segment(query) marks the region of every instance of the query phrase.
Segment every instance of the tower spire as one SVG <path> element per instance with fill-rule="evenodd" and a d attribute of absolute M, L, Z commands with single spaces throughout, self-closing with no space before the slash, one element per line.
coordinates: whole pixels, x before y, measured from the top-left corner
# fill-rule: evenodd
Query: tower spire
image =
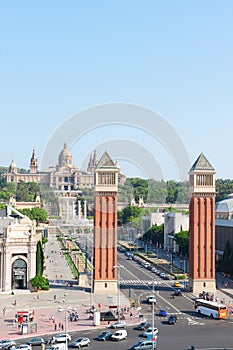
<path fill-rule="evenodd" d="M 33 149 L 32 156 L 30 162 L 30 173 L 38 173 L 38 161 L 36 155 L 35 149 Z"/>

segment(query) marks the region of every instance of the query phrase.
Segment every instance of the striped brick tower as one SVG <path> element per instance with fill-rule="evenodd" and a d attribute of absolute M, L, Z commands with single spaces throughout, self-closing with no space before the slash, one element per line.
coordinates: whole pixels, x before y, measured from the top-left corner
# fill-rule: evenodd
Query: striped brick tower
<path fill-rule="evenodd" d="M 107 152 L 105 152 L 98 163 L 95 172 L 95 187 L 94 210 L 94 276 L 93 280 L 94 293 L 116 293 L 118 289 L 117 272 L 117 246 L 117 204 L 118 182 L 119 167 L 111 158 Z"/>
<path fill-rule="evenodd" d="M 189 182 L 190 202 L 189 209 L 190 213 L 189 232 L 189 288 L 196 296 L 203 291 L 213 293 L 216 291 L 215 270 L 215 170 L 203 154 L 202 152 L 191 168 L 189 174 Z"/>

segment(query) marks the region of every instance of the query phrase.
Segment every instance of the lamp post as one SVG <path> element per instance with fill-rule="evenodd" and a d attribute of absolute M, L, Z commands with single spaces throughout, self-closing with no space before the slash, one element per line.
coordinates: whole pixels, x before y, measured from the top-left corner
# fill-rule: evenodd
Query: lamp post
<path fill-rule="evenodd" d="M 68 342 L 67 335 L 68 329 L 67 314 L 67 309 L 65 309 L 65 332 L 66 336 L 65 340 L 66 348 L 65 350 L 68 350 Z"/>
<path fill-rule="evenodd" d="M 117 304 L 118 312 L 118 321 L 120 318 L 120 269 L 125 267 L 121 265 L 116 265 L 112 267 L 117 269 L 117 275 L 118 275 L 117 279 L 118 283 L 117 282 L 118 286 L 118 300 Z"/>
<path fill-rule="evenodd" d="M 94 280 L 94 270 L 93 261 L 93 257 L 92 257 L 91 261 L 92 265 L 91 263 L 92 267 L 91 274 L 91 308 L 94 304 L 94 296 L 93 292 L 94 292 L 93 288 Z"/>
<path fill-rule="evenodd" d="M 170 256 L 169 255 L 169 254 L 166 256 L 170 257 L 170 273 L 172 274 L 173 266 L 173 258 L 172 253 L 171 251 Z"/>
<path fill-rule="evenodd" d="M 153 298 L 152 307 L 152 349 L 155 349 L 155 343 L 154 328 L 154 314 L 155 308 L 154 306 L 155 302 Z M 154 294 L 154 279 L 153 281 L 153 296 Z"/>
<path fill-rule="evenodd" d="M 182 263 L 183 261 L 183 271 L 185 275 L 185 278 L 184 285 L 186 289 L 186 260 L 184 259 L 179 261 Z"/>

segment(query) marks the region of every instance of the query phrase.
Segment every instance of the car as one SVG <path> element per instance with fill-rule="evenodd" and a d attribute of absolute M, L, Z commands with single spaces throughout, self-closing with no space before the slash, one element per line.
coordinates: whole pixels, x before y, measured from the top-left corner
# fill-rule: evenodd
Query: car
<path fill-rule="evenodd" d="M 11 340 L 8 339 L 8 340 L 3 339 L 5 340 L 0 340 L 0 348 L 3 349 L 10 349 L 10 348 L 15 346 L 16 345 L 15 341 Z"/>
<path fill-rule="evenodd" d="M 68 333 L 64 334 L 66 333 L 62 334 L 57 334 L 52 337 L 52 343 L 62 343 L 66 342 L 66 340 L 67 338 L 67 341 L 71 341 L 71 337 Z"/>
<path fill-rule="evenodd" d="M 165 279 L 166 274 L 162 272 L 160 275 L 161 278 Z"/>
<path fill-rule="evenodd" d="M 181 288 L 182 286 L 180 282 L 175 282 L 173 285 L 173 287 Z"/>
<path fill-rule="evenodd" d="M 151 296 L 148 296 L 146 301 L 148 302 L 146 303 L 153 304 L 151 303 L 156 303 L 156 297 L 154 295 L 149 295 Z"/>
<path fill-rule="evenodd" d="M 111 311 L 108 311 L 104 312 L 100 312 L 100 321 L 115 321 L 119 318 Z M 120 319 L 121 317 L 123 315 L 120 315 Z"/>
<path fill-rule="evenodd" d="M 178 289 L 174 291 L 174 296 L 182 296 L 182 293 L 180 289 Z"/>
<path fill-rule="evenodd" d="M 36 346 L 40 345 L 45 344 L 45 340 L 41 337 L 35 337 L 31 338 L 31 339 L 27 341 L 27 344 L 32 346 Z"/>
<path fill-rule="evenodd" d="M 126 330 L 118 330 L 112 335 L 111 340 L 115 341 L 119 341 L 122 340 L 127 339 L 127 337 L 128 335 Z"/>
<path fill-rule="evenodd" d="M 105 331 L 101 333 L 97 338 L 100 342 L 101 341 L 110 340 L 112 336 L 112 332 L 108 331 Z"/>
<path fill-rule="evenodd" d="M 170 324 L 173 324 L 177 323 L 177 316 L 175 315 L 170 315 L 167 321 L 169 325 Z"/>
<path fill-rule="evenodd" d="M 89 346 L 90 344 L 90 339 L 85 337 L 81 338 L 78 338 L 71 343 L 70 346 L 71 347 L 81 348 L 82 347 Z"/>
<path fill-rule="evenodd" d="M 150 323 L 146 321 L 142 322 L 135 328 L 138 330 L 145 330 L 150 327 Z"/>
<path fill-rule="evenodd" d="M 164 309 L 160 309 L 158 316 L 166 317 L 167 315 L 167 311 Z"/>
<path fill-rule="evenodd" d="M 146 341 L 140 341 L 138 342 L 129 349 L 132 350 L 143 350 L 141 349 L 148 350 L 152 350 L 153 348 L 153 342 L 148 340 Z"/>
<path fill-rule="evenodd" d="M 127 326 L 126 322 L 122 321 L 120 321 L 113 323 L 111 326 L 111 328 L 115 328 L 113 329 L 120 328 L 126 328 Z"/>
<path fill-rule="evenodd" d="M 16 346 L 15 345 L 14 349 L 21 350 L 21 349 L 24 350 L 32 350 L 32 346 L 27 344 L 20 344 Z"/>
<path fill-rule="evenodd" d="M 45 349 L 48 350 L 68 350 L 68 348 L 66 344 L 64 343 L 59 343 L 55 344 Z"/>
<path fill-rule="evenodd" d="M 165 273 L 164 279 L 166 280 L 170 280 L 170 276 L 166 274 Z"/>
<path fill-rule="evenodd" d="M 149 336 L 156 335 L 158 334 L 158 330 L 155 326 L 153 329 L 153 333 L 152 331 L 152 327 L 149 327 L 148 329 L 144 331 L 142 336 L 148 338 Z"/>

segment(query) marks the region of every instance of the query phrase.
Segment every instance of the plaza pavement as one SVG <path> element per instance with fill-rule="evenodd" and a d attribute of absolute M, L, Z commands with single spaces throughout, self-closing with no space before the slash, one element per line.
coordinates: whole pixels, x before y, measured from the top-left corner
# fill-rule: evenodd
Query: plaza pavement
<path fill-rule="evenodd" d="M 55 332 L 55 323 L 57 327 L 56 333 L 63 332 L 58 327 L 59 323 L 63 324 L 65 332 L 65 311 L 58 311 L 59 308 L 67 309 L 69 307 L 74 308 L 78 311 L 79 318 L 77 322 L 67 321 L 67 328 L 68 332 L 87 329 L 96 328 L 86 311 L 92 304 L 91 294 L 87 288 L 82 288 L 78 286 L 63 256 L 60 252 L 59 245 L 55 235 L 50 237 L 45 249 L 46 267 L 45 274 L 48 279 L 54 282 L 50 282 L 51 287 L 49 291 L 41 291 L 33 293 L 21 290 L 15 290 L 13 295 L 9 292 L 0 294 L 0 339 L 15 339 L 35 336 L 36 335 L 48 335 Z M 28 335 L 22 335 L 17 324 L 13 322 L 17 310 L 29 310 L 34 310 L 35 315 L 34 320 L 37 324 L 37 332 L 33 333 L 29 330 Z M 217 277 L 217 284 L 219 288 L 215 294 L 220 300 L 222 299 L 227 304 L 232 304 L 233 296 L 233 281 L 218 274 Z M 109 295 L 95 295 L 93 300 L 96 307 L 101 302 L 101 310 L 107 310 L 110 304 L 117 305 L 117 295 L 107 296 Z M 131 319 L 129 313 L 126 313 L 126 322 L 133 325 L 139 322 L 137 313 L 133 313 L 133 319 Z M 121 292 L 121 307 L 129 306 L 129 301 Z M 73 281 L 73 287 L 66 286 L 65 281 Z M 107 322 L 101 322 L 101 326 L 97 327 L 102 328 L 107 326 Z M 15 299 L 17 303 L 16 307 L 13 304 Z M 54 325 L 52 318 L 56 319 Z M 56 300 L 53 299 L 56 294 Z M 5 307 L 5 313 L 2 312 Z"/>
<path fill-rule="evenodd" d="M 94 295 L 92 300 L 89 288 L 82 288 L 78 286 L 63 255 L 60 252 L 59 244 L 55 236 L 51 235 L 48 242 L 45 247 L 45 256 L 46 264 L 45 275 L 50 281 L 50 291 L 31 292 L 27 290 L 14 290 L 14 295 L 9 292 L 0 294 L 0 339 L 13 339 L 29 337 L 37 335 L 51 334 L 55 332 L 55 323 L 57 326 L 57 333 L 63 332 L 58 327 L 59 323 L 63 324 L 65 332 L 65 311 L 58 311 L 59 308 L 75 308 L 79 316 L 78 322 L 67 321 L 67 326 L 68 332 L 70 332 L 84 329 L 97 328 L 89 318 L 89 314 L 85 311 L 91 307 L 93 300 L 95 306 L 101 305 L 100 311 L 108 310 L 109 305 L 117 305 L 117 295 Z M 29 310 L 34 310 L 35 315 L 34 320 L 37 324 L 37 332 L 33 333 L 29 331 L 27 335 L 21 335 L 17 324 L 13 322 L 17 310 Z M 121 301 L 121 306 L 129 306 L 129 300 L 121 293 L 120 299 Z M 138 322 L 138 318 L 131 320 L 129 314 L 126 314 L 126 322 Z M 73 282 L 73 287 L 66 286 L 66 281 Z M 97 327 L 102 328 L 107 326 L 107 322 L 101 322 L 101 326 Z M 17 304 L 15 307 L 13 304 L 16 299 Z M 56 319 L 54 325 L 52 318 Z M 7 310 L 3 312 L 4 307 Z"/>

